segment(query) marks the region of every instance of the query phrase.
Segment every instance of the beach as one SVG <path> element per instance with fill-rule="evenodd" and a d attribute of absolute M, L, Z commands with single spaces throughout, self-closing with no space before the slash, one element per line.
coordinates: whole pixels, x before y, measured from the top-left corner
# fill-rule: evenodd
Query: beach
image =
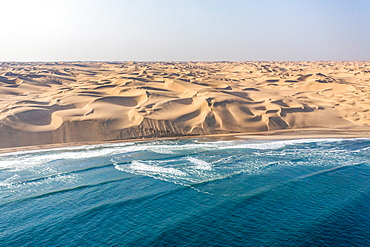
<path fill-rule="evenodd" d="M 30 147 L 36 148 L 40 147 L 74 145 L 140 139 L 205 136 L 217 137 L 283 139 L 319 137 L 370 137 L 370 62 L 352 61 L 343 62 L 23 62 L 0 62 L 0 146 L 2 152 L 13 151 Z"/>

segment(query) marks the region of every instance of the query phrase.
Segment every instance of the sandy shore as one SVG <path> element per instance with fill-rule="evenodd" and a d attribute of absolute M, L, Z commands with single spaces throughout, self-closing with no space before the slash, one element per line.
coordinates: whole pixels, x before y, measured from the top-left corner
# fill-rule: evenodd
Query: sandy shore
<path fill-rule="evenodd" d="M 24 151 L 69 147 L 89 145 L 94 145 L 111 143 L 130 142 L 157 140 L 159 139 L 164 140 L 178 139 L 195 138 L 199 138 L 208 141 L 238 140 L 278 140 L 301 139 L 310 139 L 333 138 L 370 138 L 370 129 L 353 129 L 349 130 L 331 129 L 304 129 L 298 130 L 283 130 L 271 131 L 257 132 L 233 134 L 222 134 L 208 135 L 186 136 L 172 137 L 150 138 L 132 139 L 108 141 L 97 141 L 81 142 L 59 143 L 16 147 L 0 148 L 0 153 L 6 153 Z"/>
<path fill-rule="evenodd" d="M 234 138 L 298 138 L 331 137 L 370 137 L 370 62 L 209 62 L 169 63 L 153 62 L 131 63 L 76 62 L 42 63 L 0 63 L 0 148 L 4 151 L 47 147 L 49 143 L 58 146 L 84 144 L 133 139 L 193 136 L 226 136 L 230 135 Z"/>

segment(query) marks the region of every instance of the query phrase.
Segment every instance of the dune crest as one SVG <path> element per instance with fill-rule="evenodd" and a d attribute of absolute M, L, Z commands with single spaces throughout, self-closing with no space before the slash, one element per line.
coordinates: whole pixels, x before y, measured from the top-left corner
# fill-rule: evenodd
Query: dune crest
<path fill-rule="evenodd" d="M 105 63 L 101 62 L 6 63 L 0 63 L 0 148 L 44 144 L 74 142 L 120 140 L 122 139 L 232 133 L 246 133 L 287 129 L 288 130 L 311 128 L 336 128 L 341 129 L 370 128 L 370 62 L 353 61 L 349 62 L 145 62 L 138 63 L 132 62 Z"/>

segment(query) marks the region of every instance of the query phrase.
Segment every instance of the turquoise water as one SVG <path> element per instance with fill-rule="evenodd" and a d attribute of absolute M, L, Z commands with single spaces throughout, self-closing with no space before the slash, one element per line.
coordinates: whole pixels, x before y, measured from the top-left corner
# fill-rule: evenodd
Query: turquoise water
<path fill-rule="evenodd" d="M 208 141 L 204 139 L 183 139 L 95 145 L 13 153 L 0 155 L 0 246 L 370 246 L 370 139 L 322 139 L 251 141 Z"/>

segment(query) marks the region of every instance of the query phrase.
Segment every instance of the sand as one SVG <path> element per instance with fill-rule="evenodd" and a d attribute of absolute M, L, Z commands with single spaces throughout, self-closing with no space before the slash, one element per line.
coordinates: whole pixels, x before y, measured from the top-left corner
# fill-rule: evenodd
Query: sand
<path fill-rule="evenodd" d="M 122 62 L 112 63 L 104 62 L 0 63 L 0 148 L 8 148 L 50 144 L 85 143 L 132 139 L 231 134 L 243 138 L 266 136 L 276 133 L 307 137 L 312 136 L 341 136 L 370 137 L 370 62 L 350 61 L 348 62 Z"/>

